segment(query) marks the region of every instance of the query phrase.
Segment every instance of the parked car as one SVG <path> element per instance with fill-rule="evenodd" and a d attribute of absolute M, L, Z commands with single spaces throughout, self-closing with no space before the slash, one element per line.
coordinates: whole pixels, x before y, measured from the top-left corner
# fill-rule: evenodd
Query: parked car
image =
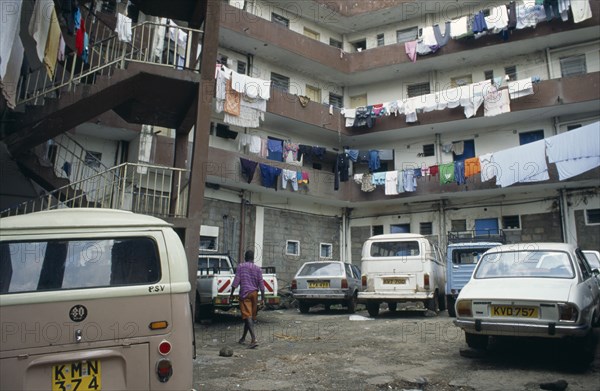
<path fill-rule="evenodd" d="M 356 309 L 358 292 L 361 290 L 361 273 L 359 268 L 351 264 L 338 261 L 318 261 L 314 262 L 307 262 L 302 265 L 296 274 L 292 282 L 291 287 L 293 297 L 298 300 L 300 313 L 308 313 L 311 307 L 320 304 L 327 306 L 335 304 L 341 304 L 347 307 L 349 313 L 354 313 Z"/>
<path fill-rule="evenodd" d="M 470 347 L 482 349 L 487 347 L 489 336 L 506 336 L 555 338 L 574 337 L 577 345 L 584 349 L 589 348 L 592 337 L 592 328 L 600 323 L 600 290 L 596 281 L 597 272 L 593 272 L 581 251 L 573 245 L 560 243 L 523 243 L 499 246 L 489 250 L 483 255 L 474 272 L 473 276 L 460 293 L 455 308 L 457 317 L 454 323 L 465 331 L 466 342 Z"/>

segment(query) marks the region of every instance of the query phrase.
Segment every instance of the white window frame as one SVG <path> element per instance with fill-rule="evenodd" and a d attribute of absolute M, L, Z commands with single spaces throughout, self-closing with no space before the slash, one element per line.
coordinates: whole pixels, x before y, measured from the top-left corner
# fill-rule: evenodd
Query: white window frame
<path fill-rule="evenodd" d="M 200 251 L 209 252 L 218 252 L 219 248 L 219 227 L 215 226 L 209 226 L 201 225 L 200 232 L 200 237 L 209 237 L 214 238 L 215 244 L 215 248 L 213 249 L 200 248 Z"/>
<path fill-rule="evenodd" d="M 592 222 L 589 222 L 588 215 L 588 210 L 593 209 L 598 209 L 596 208 L 591 208 L 589 209 L 585 209 L 584 211 L 585 221 L 585 225 L 588 226 L 595 226 L 600 225 L 600 222 L 596 223 Z"/>
<path fill-rule="evenodd" d="M 333 257 L 333 245 L 330 243 L 320 243 L 320 248 L 319 257 L 323 259 L 332 259 Z M 329 256 L 323 256 L 323 249 L 325 249 L 326 248 L 330 249 L 328 250 Z"/>
<path fill-rule="evenodd" d="M 291 256 L 300 256 L 300 241 L 294 240 L 287 240 L 285 249 L 286 255 Z M 290 243 L 291 245 L 292 243 L 296 245 L 297 253 L 291 253 L 288 251 Z"/>

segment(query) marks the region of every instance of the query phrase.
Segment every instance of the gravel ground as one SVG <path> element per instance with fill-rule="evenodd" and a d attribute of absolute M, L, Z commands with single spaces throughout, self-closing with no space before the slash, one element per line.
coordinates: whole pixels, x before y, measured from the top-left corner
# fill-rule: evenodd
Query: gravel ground
<path fill-rule="evenodd" d="M 445 311 L 439 314 L 404 311 L 391 312 L 382 309 L 378 318 L 369 319 L 366 311 L 360 307 L 356 314 L 350 315 L 340 307 L 326 311 L 321 307 L 313 307 L 309 314 L 301 314 L 295 309 L 264 311 L 259 312 L 257 329 L 260 346 L 251 350 L 237 343 L 243 329 L 239 312 L 218 313 L 212 321 L 196 324 L 197 356 L 195 363 L 194 384 L 197 390 L 354 390 L 361 391 L 394 390 L 499 390 L 540 390 L 540 383 L 564 380 L 569 384 L 567 390 L 600 391 L 600 343 L 595 346 L 595 360 L 589 365 L 579 364 L 576 355 L 566 342 L 558 341 L 511 339 L 493 339 L 487 352 L 482 353 L 467 349 L 462 331 L 455 327 Z M 600 334 L 600 329 L 595 329 L 596 342 Z M 232 357 L 220 356 L 228 350 Z"/>

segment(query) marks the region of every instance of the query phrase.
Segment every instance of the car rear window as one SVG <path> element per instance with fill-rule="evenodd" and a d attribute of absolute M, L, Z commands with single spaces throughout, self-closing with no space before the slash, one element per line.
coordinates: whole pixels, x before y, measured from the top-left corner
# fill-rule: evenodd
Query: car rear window
<path fill-rule="evenodd" d="M 453 264 L 474 264 L 478 262 L 484 252 L 490 248 L 478 248 L 476 249 L 454 249 L 452 252 L 452 260 Z"/>
<path fill-rule="evenodd" d="M 118 286 L 154 283 L 159 281 L 161 277 L 160 262 L 155 241 L 146 237 L 129 237 L 127 238 L 110 238 L 98 240 L 85 240 L 73 239 L 38 241 L 6 241 L 0 243 L 0 294 L 13 293 Z"/>
<path fill-rule="evenodd" d="M 328 263 L 317 263 L 305 264 L 297 275 L 301 276 L 340 276 L 344 274 L 341 263 Z"/>
<path fill-rule="evenodd" d="M 533 278 L 541 277 L 546 278 L 573 278 L 575 274 L 572 263 L 568 254 L 564 252 L 554 251 L 505 251 L 507 252 L 490 253 L 483 256 L 475 272 L 475 278 L 510 278 L 514 277 Z"/>
<path fill-rule="evenodd" d="M 416 256 L 420 255 L 419 241 L 387 241 L 385 242 L 372 242 L 370 250 L 370 257 L 386 257 L 409 256 Z"/>

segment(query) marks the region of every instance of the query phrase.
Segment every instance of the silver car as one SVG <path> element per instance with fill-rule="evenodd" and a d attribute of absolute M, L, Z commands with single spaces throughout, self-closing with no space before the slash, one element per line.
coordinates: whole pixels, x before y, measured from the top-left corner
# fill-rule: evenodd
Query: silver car
<path fill-rule="evenodd" d="M 499 246 L 487 251 L 480 260 L 471 279 L 460 293 L 455 307 L 457 316 L 454 323 L 465 331 L 466 343 L 473 348 L 487 348 L 488 336 L 541 337 L 548 338 L 579 337 L 574 340 L 583 348 L 587 348 L 592 337 L 592 327 L 600 324 L 600 290 L 596 281 L 598 270 L 592 270 L 581 251 L 572 245 L 560 243 L 523 243 Z"/>
<path fill-rule="evenodd" d="M 361 273 L 359 268 L 351 264 L 338 261 L 320 261 L 316 262 L 308 262 L 302 265 L 296 274 L 291 286 L 293 297 L 299 302 L 299 308 L 301 313 L 308 313 L 311 307 L 322 303 L 327 308 L 333 304 L 341 304 L 347 307 L 349 313 L 354 313 L 356 309 L 358 293 L 362 288 L 361 281 Z"/>

